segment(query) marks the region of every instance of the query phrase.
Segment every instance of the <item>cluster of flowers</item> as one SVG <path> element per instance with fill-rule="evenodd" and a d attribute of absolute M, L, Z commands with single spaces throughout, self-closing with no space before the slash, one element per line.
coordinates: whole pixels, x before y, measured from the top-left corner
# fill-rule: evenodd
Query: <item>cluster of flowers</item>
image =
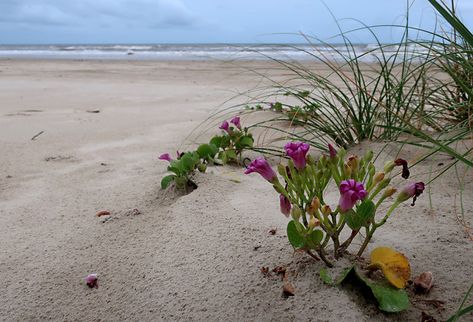
<path fill-rule="evenodd" d="M 285 145 L 284 149 L 289 158 L 287 166 L 280 164 L 277 171 L 284 180 L 284 186 L 279 180 L 277 175 L 267 161 L 261 157 L 254 160 L 247 168 L 245 174 L 258 173 L 271 184 L 279 194 L 280 210 L 286 217 L 292 216 L 287 228 L 288 239 L 295 248 L 305 250 L 308 254 L 317 259 L 321 258 L 328 266 L 333 266 L 326 249 L 331 240 L 334 250 L 333 257 L 338 258 L 344 254 L 361 229 L 365 230 L 364 240 L 357 254 L 361 256 L 377 228 L 384 224 L 396 208 L 402 203 L 412 198 L 414 206 L 416 198 L 424 191 L 424 182 L 411 182 L 398 192 L 396 188 L 390 185 L 391 179 L 389 175 L 396 166 L 402 166 L 402 177 L 406 180 L 409 176 L 409 170 L 406 161 L 401 159 L 389 162 L 384 167 L 383 171 L 377 171 L 372 161 L 373 155 L 372 151 L 365 154 L 362 158 L 352 155 L 345 159 L 347 152 L 343 149 L 337 151 L 329 144 L 329 156 L 324 155 L 317 160 L 308 154 L 309 145 L 301 142 L 292 142 Z M 324 201 L 324 193 L 332 179 L 338 188 L 340 195 L 338 203 L 334 209 Z M 382 203 L 388 200 L 393 200 L 390 207 L 380 221 L 376 221 L 376 212 Z M 351 228 L 351 233 L 345 241 L 341 240 L 342 232 L 345 227 Z M 317 252 L 318 256 L 311 251 Z"/>
<path fill-rule="evenodd" d="M 230 163 L 235 163 L 240 164 L 242 152 L 246 149 L 253 147 L 254 140 L 250 132 L 249 133 L 247 128 L 242 128 L 239 116 L 235 116 L 229 122 L 225 120 L 219 128 L 224 131 L 222 136 L 215 136 L 210 140 L 210 144 L 212 144 L 219 148 L 218 159 L 222 161 L 223 164 Z"/>
<path fill-rule="evenodd" d="M 240 117 L 236 116 L 229 121 L 224 121 L 219 128 L 224 131 L 222 135 L 213 137 L 208 144 L 203 144 L 198 147 L 196 151 L 183 153 L 177 152 L 177 156 L 174 160 L 169 153 L 165 153 L 159 156 L 159 159 L 169 162 L 167 170 L 172 172 L 161 180 L 161 188 L 165 190 L 173 181 L 178 189 L 186 189 L 190 188 L 194 189 L 198 186 L 192 181 L 191 177 L 195 171 L 205 172 L 208 164 L 225 164 L 229 162 L 233 162 L 240 163 L 241 155 L 244 149 L 251 148 L 254 141 L 252 136 L 246 128 L 242 129 Z"/>

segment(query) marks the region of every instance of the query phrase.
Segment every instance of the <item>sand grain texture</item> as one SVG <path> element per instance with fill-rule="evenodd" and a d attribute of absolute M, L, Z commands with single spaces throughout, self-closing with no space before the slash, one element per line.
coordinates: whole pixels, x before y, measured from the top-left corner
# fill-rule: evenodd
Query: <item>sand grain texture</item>
<path fill-rule="evenodd" d="M 411 261 L 413 274 L 432 270 L 436 283 L 429 295 L 417 298 L 445 300 L 444 311 L 418 301 L 407 311 L 398 315 L 382 314 L 358 292 L 324 286 L 317 275 L 322 265 L 301 254 L 294 254 L 285 236 L 286 218 L 279 213 L 276 192 L 256 175 L 246 176 L 236 167 L 210 168 L 208 174 L 195 177 L 200 187 L 190 194 L 176 199 L 172 192 L 163 193 L 159 188 L 159 180 L 165 172 L 166 163 L 156 160 L 160 153 L 175 150 L 193 128 L 234 92 L 256 85 L 259 79 L 228 65 L 216 62 L 152 62 L 0 61 L 0 146 L 0 279 L 3 285 L 0 300 L 0 319 L 8 321 L 63 320 L 96 321 L 216 320 L 247 321 L 418 321 L 423 310 L 443 320 L 454 310 L 471 282 L 473 267 L 473 245 L 456 220 L 458 209 L 458 192 L 454 175 L 446 176 L 431 189 L 435 212 L 430 212 L 428 195 L 423 195 L 414 208 L 404 205 L 381 230 L 370 246 L 391 245 L 405 254 Z M 286 299 L 282 295 L 282 280 L 274 274 L 267 278 L 259 271 L 263 266 L 271 268 L 287 265 L 289 280 L 295 287 L 295 296 Z M 82 280 L 89 273 L 99 273 L 99 289 L 89 289 Z M 412 170 L 425 180 L 429 169 L 441 161 L 432 160 Z M 464 188 L 466 214 L 473 208 L 471 183 Z M 111 211 L 111 219 L 106 221 L 95 216 L 101 210 Z M 418 151 L 405 151 L 407 158 L 413 159 Z M 465 173 L 465 182 L 471 182 L 472 171 Z M 395 158 L 394 152 L 388 152 L 383 158 Z M 271 228 L 278 228 L 275 236 L 268 233 Z M 40 130 L 45 133 L 31 140 Z"/>

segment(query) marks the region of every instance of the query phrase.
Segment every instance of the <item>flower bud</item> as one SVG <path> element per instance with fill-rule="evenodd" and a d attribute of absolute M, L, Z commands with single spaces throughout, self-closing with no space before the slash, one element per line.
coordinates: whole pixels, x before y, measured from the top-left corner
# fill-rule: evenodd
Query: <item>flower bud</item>
<path fill-rule="evenodd" d="M 391 180 L 390 178 L 386 178 L 382 180 L 379 184 L 378 189 L 382 189 L 386 188 L 389 184 Z"/>
<path fill-rule="evenodd" d="M 389 173 L 394 169 L 395 165 L 394 161 L 390 161 L 386 163 L 384 167 L 384 171 L 385 173 Z"/>
<path fill-rule="evenodd" d="M 376 169 L 373 163 L 371 161 L 368 165 L 368 172 L 370 176 L 374 176 Z"/>
<path fill-rule="evenodd" d="M 325 216 L 327 216 L 331 214 L 332 212 L 332 211 L 330 207 L 330 206 L 327 205 L 323 205 L 321 209 L 322 214 Z"/>
<path fill-rule="evenodd" d="M 343 172 L 345 177 L 348 178 L 351 176 L 352 172 L 352 168 L 346 163 L 344 163 Z"/>
<path fill-rule="evenodd" d="M 379 172 L 374 175 L 374 179 L 373 183 L 376 185 L 377 184 L 383 180 L 385 176 L 385 173 L 383 172 Z"/>
<path fill-rule="evenodd" d="M 369 150 L 371 151 L 366 152 L 364 157 L 364 161 L 367 163 L 370 162 L 373 158 L 374 154 L 372 150 Z"/>
<path fill-rule="evenodd" d="M 353 174 L 354 173 L 358 170 L 359 161 L 358 157 L 359 156 L 353 155 L 348 158 L 347 164 L 351 169 Z"/>
<path fill-rule="evenodd" d="M 283 213 L 288 218 L 291 212 L 291 204 L 288 198 L 282 194 L 281 193 L 279 197 L 280 203 L 280 207 L 281 213 Z"/>
<path fill-rule="evenodd" d="M 291 215 L 294 221 L 298 222 L 301 216 L 302 216 L 302 212 L 300 208 L 296 205 L 294 205 L 291 212 Z"/>
<path fill-rule="evenodd" d="M 335 159 L 337 156 L 337 152 L 335 148 L 332 146 L 334 145 L 328 144 L 329 152 L 330 159 Z"/>
<path fill-rule="evenodd" d="M 311 202 L 307 210 L 307 211 L 311 216 L 315 215 L 318 210 L 319 210 L 320 206 L 320 202 L 318 198 L 316 197 L 314 197 Z"/>
<path fill-rule="evenodd" d="M 390 197 L 396 193 L 397 191 L 398 190 L 391 186 L 389 186 L 383 193 L 382 197 L 383 199 L 386 198 Z"/>
<path fill-rule="evenodd" d="M 309 221 L 308 226 L 308 227 L 312 229 L 318 226 L 320 226 L 320 221 L 313 216 L 312 215 Z"/>

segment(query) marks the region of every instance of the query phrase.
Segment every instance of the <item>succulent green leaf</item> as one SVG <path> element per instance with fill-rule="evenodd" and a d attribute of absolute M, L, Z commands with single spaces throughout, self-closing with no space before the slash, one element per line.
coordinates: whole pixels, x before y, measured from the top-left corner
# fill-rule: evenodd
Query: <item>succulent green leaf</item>
<path fill-rule="evenodd" d="M 245 135 L 247 136 L 242 136 L 239 141 L 239 147 L 242 148 L 249 148 L 253 147 L 254 139 L 250 136 Z"/>
<path fill-rule="evenodd" d="M 296 223 L 292 220 L 288 223 L 287 230 L 287 234 L 289 241 L 294 248 L 297 249 L 303 248 L 305 244 L 305 240 L 303 235 L 300 234 L 296 226 Z"/>
<path fill-rule="evenodd" d="M 326 284 L 331 285 L 334 283 L 332 278 L 328 272 L 329 271 L 325 268 L 322 268 L 319 272 L 320 277 L 322 281 Z"/>
<path fill-rule="evenodd" d="M 348 275 L 349 276 L 352 271 L 354 271 L 354 267 L 353 265 L 344 269 L 337 277 L 335 281 L 335 285 L 338 285 L 345 281 Z"/>
<path fill-rule="evenodd" d="M 323 232 L 320 230 L 315 230 L 309 235 L 310 241 L 316 245 L 320 245 L 321 242 L 324 236 Z"/>
<path fill-rule="evenodd" d="M 216 154 L 218 152 L 218 148 L 213 144 L 202 144 L 197 148 L 197 152 L 200 158 L 205 159 L 213 158 Z"/>
<path fill-rule="evenodd" d="M 170 175 L 163 177 L 161 181 L 161 189 L 166 189 L 169 185 L 176 177 L 175 175 Z"/>
<path fill-rule="evenodd" d="M 345 215 L 345 220 L 348 226 L 353 230 L 359 230 L 361 227 L 368 226 L 370 222 L 371 222 L 375 215 L 375 207 L 374 203 L 370 200 L 366 199 L 357 207 L 356 212 L 352 210 L 348 211 Z"/>
<path fill-rule="evenodd" d="M 345 221 L 349 227 L 353 230 L 358 230 L 362 227 L 364 222 L 362 218 L 355 213 L 355 211 L 351 210 L 350 210 L 345 213 Z"/>
<path fill-rule="evenodd" d="M 398 289 L 386 284 L 371 283 L 367 283 L 378 302 L 378 306 L 380 310 L 393 313 L 400 312 L 408 308 L 409 306 L 409 299 L 407 294 L 404 289 Z"/>
<path fill-rule="evenodd" d="M 218 148 L 222 147 L 223 137 L 221 136 L 215 136 L 210 140 L 209 144 L 214 145 Z"/>
<path fill-rule="evenodd" d="M 375 215 L 376 207 L 375 205 L 371 200 L 365 199 L 357 208 L 356 212 L 358 216 L 362 219 L 363 222 L 363 226 L 365 226 L 373 219 Z"/>
<path fill-rule="evenodd" d="M 227 150 L 226 153 L 228 160 L 237 160 L 237 155 L 235 151 L 236 150 Z"/>
<path fill-rule="evenodd" d="M 187 152 L 189 153 L 184 154 L 179 161 L 182 163 L 182 167 L 186 172 L 186 173 L 190 172 L 194 170 L 196 165 L 198 161 L 198 156 L 196 153 L 197 157 L 197 161 L 195 156 L 193 153 Z"/>
<path fill-rule="evenodd" d="M 379 309 L 385 312 L 395 313 L 403 311 L 409 307 L 409 299 L 407 293 L 404 289 L 397 289 L 390 285 L 386 282 L 375 282 L 369 279 L 356 269 L 352 267 L 348 273 L 352 272 L 357 279 L 368 287 L 377 301 Z"/>

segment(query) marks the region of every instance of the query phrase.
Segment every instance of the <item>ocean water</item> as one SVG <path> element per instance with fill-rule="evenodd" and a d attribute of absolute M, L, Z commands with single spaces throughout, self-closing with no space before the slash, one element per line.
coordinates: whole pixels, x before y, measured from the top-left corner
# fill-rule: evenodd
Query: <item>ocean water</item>
<path fill-rule="evenodd" d="M 23 59 L 49 59 L 102 60 L 114 59 L 119 60 L 266 60 L 270 59 L 293 60 L 315 60 L 319 59 L 342 60 L 342 55 L 346 57 L 358 55 L 362 56 L 361 60 L 369 62 L 374 61 L 383 54 L 375 45 L 365 44 L 355 45 L 352 51 L 348 52 L 344 45 L 312 45 L 308 44 L 274 45 L 216 44 L 152 44 L 136 45 L 117 44 L 113 45 L 0 45 L 0 58 Z M 399 48 L 396 46 L 387 46 L 384 55 L 390 55 Z"/>

